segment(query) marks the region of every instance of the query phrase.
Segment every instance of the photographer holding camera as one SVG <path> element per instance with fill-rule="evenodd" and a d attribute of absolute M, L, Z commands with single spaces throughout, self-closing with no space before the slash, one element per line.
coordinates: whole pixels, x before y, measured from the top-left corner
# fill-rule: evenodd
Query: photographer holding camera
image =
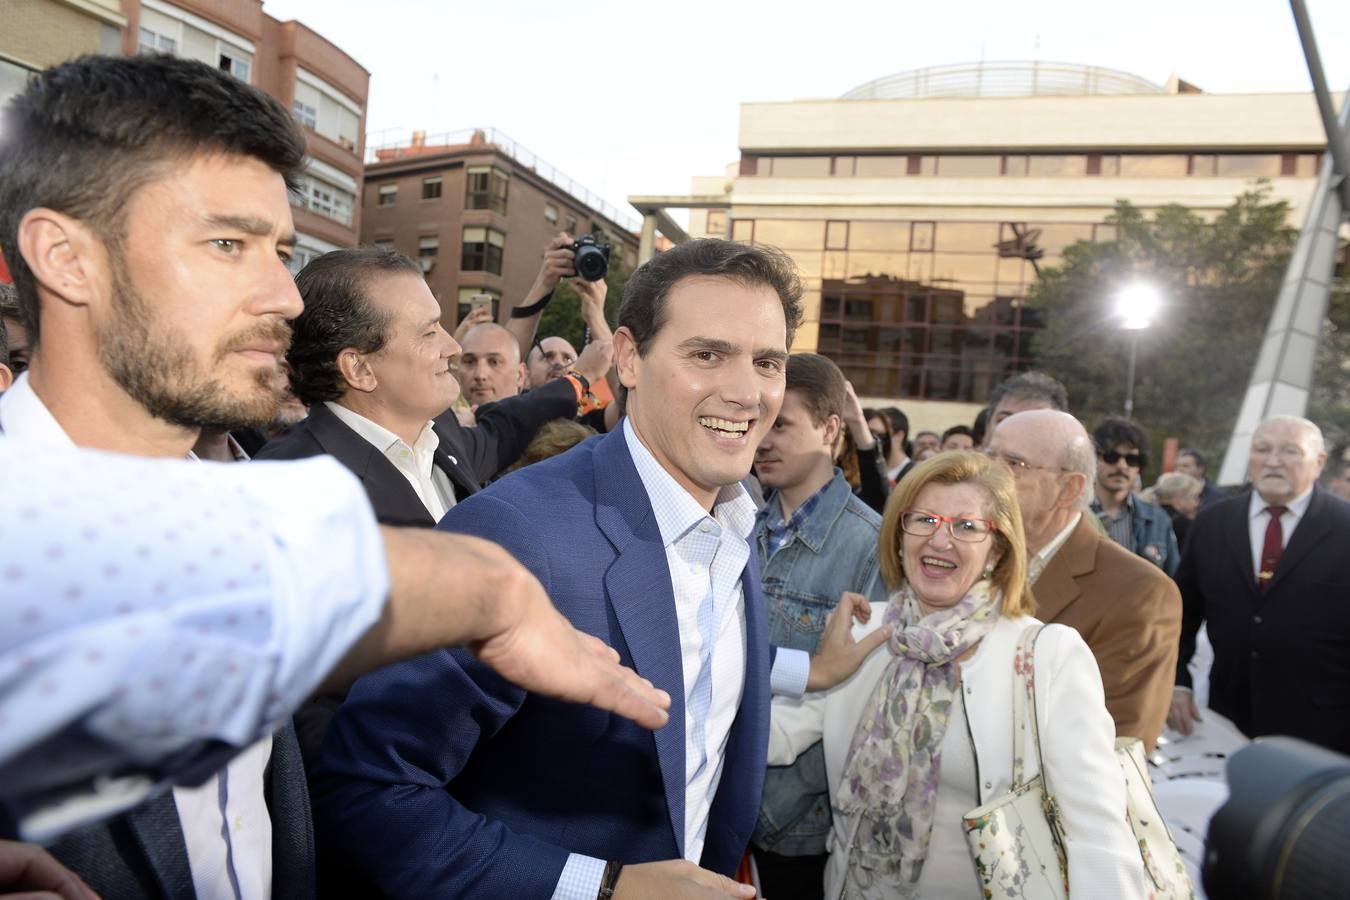
<path fill-rule="evenodd" d="M 617 395 L 610 366 L 613 358 L 612 335 L 604 310 L 608 287 L 604 279 L 608 266 L 609 246 L 588 235 L 575 240 L 566 233 L 560 233 L 547 244 L 539 271 L 524 304 L 513 307 L 506 327 L 519 343 L 528 371 L 527 390 L 561 377 L 581 377 L 583 393 L 588 393 L 596 372 L 611 380 L 611 391 Z M 589 342 L 579 354 L 566 339 L 554 335 L 535 340 L 540 317 L 562 279 L 571 277 L 570 285 L 580 297 L 581 316 L 589 334 Z M 579 410 L 578 417 L 599 431 L 607 431 L 619 417 L 614 403 L 603 409 L 595 406 Z"/>

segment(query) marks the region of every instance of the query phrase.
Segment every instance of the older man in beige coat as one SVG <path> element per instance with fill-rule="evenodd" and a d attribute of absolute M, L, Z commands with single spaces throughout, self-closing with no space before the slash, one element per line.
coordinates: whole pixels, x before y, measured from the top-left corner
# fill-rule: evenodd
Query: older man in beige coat
<path fill-rule="evenodd" d="M 1139 737 L 1151 750 L 1162 730 L 1170 704 L 1181 623 L 1181 601 L 1176 585 L 1164 572 L 1115 544 L 1085 514 L 1096 469 L 1095 451 L 1085 428 L 1069 414 L 1049 409 L 1018 413 L 997 426 L 988 444 L 988 452 L 1008 464 L 1015 475 L 1024 524 L 1037 618 L 1076 627 L 1092 650 L 1101 672 L 1107 703 L 1119 736 Z"/>

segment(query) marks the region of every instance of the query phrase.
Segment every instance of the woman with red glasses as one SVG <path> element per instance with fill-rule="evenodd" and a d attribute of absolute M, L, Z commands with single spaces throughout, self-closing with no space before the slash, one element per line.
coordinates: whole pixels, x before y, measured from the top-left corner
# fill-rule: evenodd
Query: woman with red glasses
<path fill-rule="evenodd" d="M 941 454 L 917 466 L 897 487 L 886 508 L 879 539 L 880 569 L 893 593 L 855 632 L 856 637 L 889 623 L 895 635 L 847 681 L 832 690 L 795 701 L 774 701 L 769 764 L 785 764 L 822 739 L 835 819 L 824 888 L 827 898 L 979 898 L 985 896 L 966 841 L 962 818 L 972 810 L 1004 795 L 1011 789 L 1014 752 L 1021 755 L 1026 780 L 1038 772 L 1037 750 L 1028 738 L 1013 741 L 1014 658 L 1023 630 L 1036 626 L 1021 519 L 1010 471 L 1002 464 L 974 451 Z M 1069 626 L 1049 625 L 1036 639 L 1032 674 L 1045 782 L 1061 809 L 1068 878 L 1073 897 L 1143 898 L 1145 869 L 1127 821 L 1124 779 L 1113 750 L 1115 734 L 1095 660 L 1081 636 Z M 1024 885 L 1010 884 L 1007 896 L 1019 896 Z"/>

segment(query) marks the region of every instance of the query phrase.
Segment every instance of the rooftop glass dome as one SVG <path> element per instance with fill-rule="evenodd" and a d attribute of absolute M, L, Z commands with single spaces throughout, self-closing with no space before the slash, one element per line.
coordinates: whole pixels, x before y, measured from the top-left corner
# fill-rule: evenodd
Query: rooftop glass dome
<path fill-rule="evenodd" d="M 872 80 L 845 93 L 841 99 L 912 99 L 970 97 L 1005 97 L 1164 94 L 1166 89 L 1139 76 L 1119 70 L 1069 63 L 1038 61 L 999 61 L 937 66 L 911 70 Z"/>

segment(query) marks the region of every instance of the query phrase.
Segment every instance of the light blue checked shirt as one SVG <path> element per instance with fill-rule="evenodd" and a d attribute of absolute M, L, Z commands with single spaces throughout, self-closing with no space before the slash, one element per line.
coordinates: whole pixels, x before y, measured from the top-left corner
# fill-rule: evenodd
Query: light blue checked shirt
<path fill-rule="evenodd" d="M 671 574 L 682 653 L 686 716 L 685 858 L 696 863 L 701 859 L 711 806 L 719 785 L 727 740 L 742 698 L 745 675 L 746 634 L 744 601 L 740 580 L 750 555 L 748 540 L 755 524 L 756 506 L 740 483 L 722 488 L 711 515 L 660 465 L 637 436 L 629 419 L 623 420 L 624 435 L 639 476 L 648 495 L 662 538 Z M 571 853 L 553 895 L 554 900 L 595 900 L 606 861 Z M 804 693 L 811 659 L 805 652 L 779 649 L 771 675 L 772 692 L 798 698 Z"/>

